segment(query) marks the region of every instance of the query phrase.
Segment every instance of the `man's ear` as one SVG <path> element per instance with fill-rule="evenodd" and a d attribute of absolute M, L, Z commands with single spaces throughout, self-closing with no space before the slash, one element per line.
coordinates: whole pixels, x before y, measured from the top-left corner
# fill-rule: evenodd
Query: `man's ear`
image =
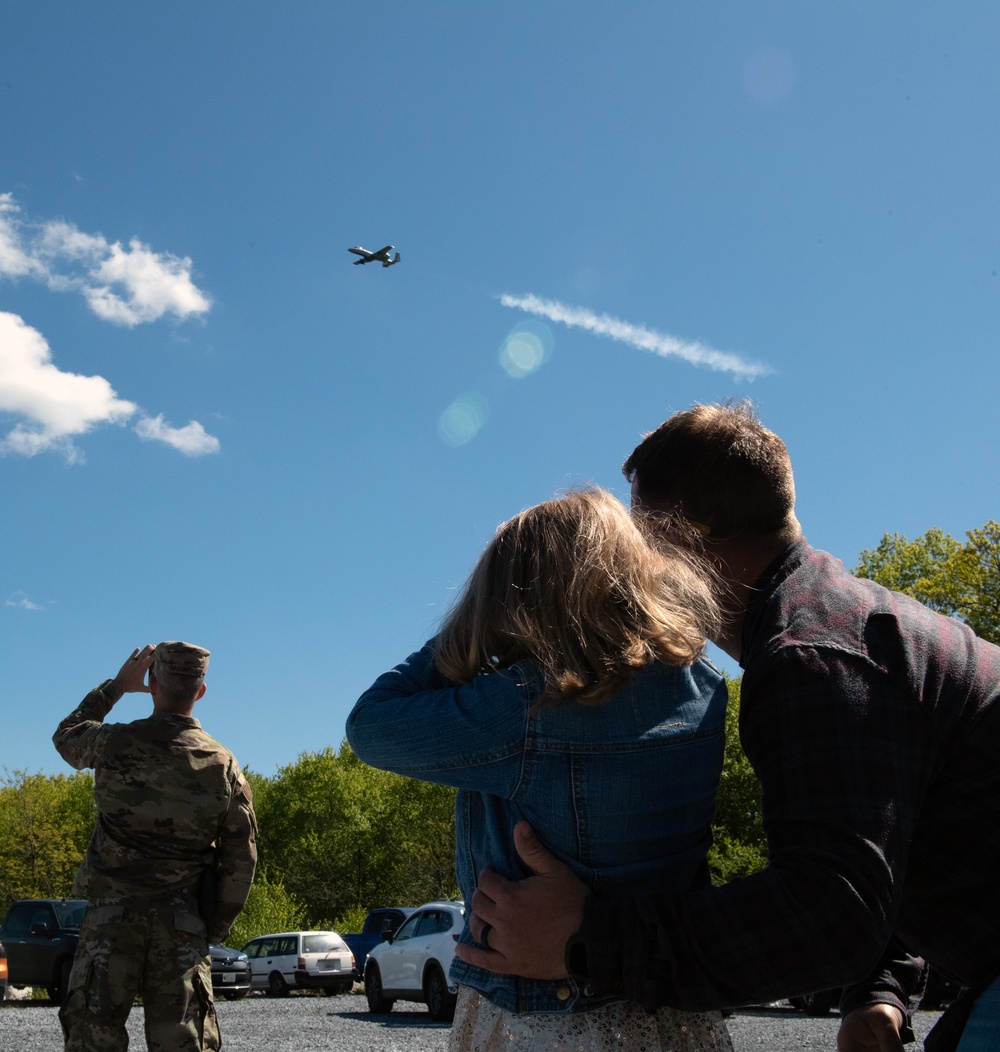
<path fill-rule="evenodd" d="M 206 684 L 203 682 L 200 686 L 194 698 L 194 701 L 197 701 L 201 699 L 205 693 L 206 689 Z"/>

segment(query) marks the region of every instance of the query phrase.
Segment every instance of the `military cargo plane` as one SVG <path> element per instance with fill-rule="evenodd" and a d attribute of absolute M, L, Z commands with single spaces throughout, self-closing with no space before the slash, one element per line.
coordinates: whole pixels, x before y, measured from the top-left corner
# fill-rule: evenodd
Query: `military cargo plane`
<path fill-rule="evenodd" d="M 376 251 L 369 251 L 360 246 L 350 247 L 348 251 L 363 258 L 353 261 L 355 265 L 363 265 L 370 262 L 381 262 L 383 267 L 388 267 L 400 262 L 400 254 L 397 250 L 394 258 L 389 258 L 394 249 L 394 245 L 388 245 Z"/>

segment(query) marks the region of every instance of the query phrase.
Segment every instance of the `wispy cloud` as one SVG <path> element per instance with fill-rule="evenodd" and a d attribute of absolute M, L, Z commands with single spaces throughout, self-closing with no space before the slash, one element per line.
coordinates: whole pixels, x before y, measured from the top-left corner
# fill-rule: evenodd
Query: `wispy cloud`
<path fill-rule="evenodd" d="M 135 430 L 144 439 L 161 441 L 190 456 L 218 452 L 219 442 L 194 421 L 179 430 L 164 424 L 162 417 L 150 418 L 133 402 L 120 398 L 110 383 L 101 376 L 88 376 L 61 371 L 54 363 L 48 343 L 41 334 L 12 312 L 0 312 L 0 411 L 19 418 L 19 422 L 0 439 L 0 454 L 31 456 L 47 451 L 61 453 L 69 463 L 81 462 L 84 456 L 73 440 L 102 425 L 124 424 L 140 413 Z"/>
<path fill-rule="evenodd" d="M 193 457 L 218 452 L 220 447 L 219 440 L 206 432 L 202 425 L 194 420 L 178 429 L 165 423 L 162 414 L 154 418 L 144 417 L 136 424 L 135 431 L 142 439 L 159 441 L 171 446 L 185 455 Z"/>
<path fill-rule="evenodd" d="M 773 371 L 764 364 L 751 362 L 734 353 L 721 351 L 699 342 L 682 340 L 674 336 L 624 321 L 607 314 L 597 314 L 589 309 L 571 306 L 530 294 L 519 296 L 504 294 L 499 298 L 502 305 L 575 328 L 579 328 L 666 357 L 677 357 L 691 364 L 729 373 L 736 379 L 752 380 Z"/>
<path fill-rule="evenodd" d="M 5 600 L 6 607 L 13 607 L 23 609 L 29 611 L 39 611 L 43 609 L 43 606 L 33 601 L 24 592 L 17 592 Z"/>
<path fill-rule="evenodd" d="M 101 234 L 89 234 L 62 220 L 34 221 L 26 218 L 10 193 L 0 194 L 0 277 L 36 279 L 56 291 L 79 291 L 97 317 L 109 322 L 130 327 L 159 319 L 168 314 L 184 319 L 205 314 L 211 307 L 211 298 L 193 283 L 191 259 L 166 252 L 156 252 L 133 237 L 125 248 L 120 241 L 109 241 Z"/>

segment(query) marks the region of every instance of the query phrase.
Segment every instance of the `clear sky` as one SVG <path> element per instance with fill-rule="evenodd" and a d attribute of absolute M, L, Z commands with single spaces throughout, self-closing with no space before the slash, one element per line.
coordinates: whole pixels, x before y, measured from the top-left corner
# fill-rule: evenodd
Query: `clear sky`
<path fill-rule="evenodd" d="M 68 773 L 49 741 L 56 725 L 92 685 L 113 674 L 134 646 L 181 637 L 212 649 L 209 689 L 196 714 L 251 769 L 269 776 L 304 752 L 341 744 L 346 715 L 360 691 L 429 637 L 498 522 L 577 483 L 598 482 L 626 496 L 620 465 L 642 434 L 690 403 L 748 396 L 789 445 L 797 471 L 800 516 L 809 539 L 852 565 L 888 531 L 915 537 L 933 525 L 959 536 L 999 515 L 996 441 L 1000 304 L 1000 11 L 994 2 L 652 2 L 347 2 L 2 0 L 0 15 L 0 461 L 4 512 L 0 561 L 1 769 Z M 348 246 L 393 244 L 403 257 L 396 267 L 353 266 Z M 145 716 L 149 698 L 128 695 L 112 718 Z"/>

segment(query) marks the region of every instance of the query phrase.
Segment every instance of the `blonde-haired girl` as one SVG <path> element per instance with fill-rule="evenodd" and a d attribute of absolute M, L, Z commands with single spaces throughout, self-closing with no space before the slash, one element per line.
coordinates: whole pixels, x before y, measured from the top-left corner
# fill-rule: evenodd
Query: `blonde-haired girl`
<path fill-rule="evenodd" d="M 512 879 L 529 875 L 513 849 L 512 827 L 525 818 L 549 849 L 596 892 L 681 892 L 709 884 L 706 855 L 723 754 L 726 690 L 722 675 L 702 654 L 705 633 L 717 625 L 718 611 L 703 571 L 678 549 L 648 546 L 621 503 L 605 491 L 588 488 L 528 509 L 499 527 L 436 638 L 379 679 L 360 697 L 347 722 L 347 737 L 358 756 L 373 766 L 456 788 L 457 877 L 467 902 L 484 865 Z M 451 1049 L 643 1049 L 700 1052 L 732 1049 L 718 1013 L 683 1013 L 667 1008 L 652 1014 L 629 1002 L 592 996 L 570 978 L 552 982 L 489 973 L 455 959 L 450 973 L 459 990 Z M 467 924 L 461 941 L 473 942 Z"/>

